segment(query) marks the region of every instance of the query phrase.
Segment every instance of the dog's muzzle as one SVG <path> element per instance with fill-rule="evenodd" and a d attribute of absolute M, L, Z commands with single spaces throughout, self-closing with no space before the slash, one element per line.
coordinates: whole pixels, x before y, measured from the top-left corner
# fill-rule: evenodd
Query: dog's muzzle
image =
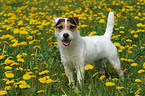
<path fill-rule="evenodd" d="M 69 38 L 69 34 L 68 33 L 64 33 L 63 36 L 64 39 L 62 41 L 64 46 L 69 46 L 69 45 L 71 41 Z"/>

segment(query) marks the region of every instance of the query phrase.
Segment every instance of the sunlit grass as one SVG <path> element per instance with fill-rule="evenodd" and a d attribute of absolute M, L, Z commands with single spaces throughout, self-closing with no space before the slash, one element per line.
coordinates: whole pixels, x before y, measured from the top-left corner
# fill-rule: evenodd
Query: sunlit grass
<path fill-rule="evenodd" d="M 99 1 L 93 0 L 34 0 L 0 0 L 0 21 L 0 72 L 0 95 L 11 96 L 35 96 L 39 95 L 44 96 L 76 96 L 80 95 L 91 96 L 110 96 L 143 96 L 145 93 L 144 85 L 145 87 L 145 9 L 145 0 L 97 0 Z M 106 73 L 104 76 L 102 72 L 96 72 L 93 67 L 89 64 L 86 66 L 85 79 L 83 83 L 82 89 L 77 88 L 73 89 L 71 87 L 73 82 L 69 83 L 64 70 L 60 57 L 59 50 L 54 33 L 53 17 L 68 17 L 72 16 L 80 18 L 80 23 L 78 27 L 82 36 L 87 36 L 100 35 L 104 34 L 106 26 L 107 18 L 109 11 L 113 11 L 115 15 L 115 26 L 113 34 L 111 39 L 115 46 L 117 46 L 125 78 L 125 81 L 123 82 L 119 79 L 117 74 L 108 62 L 109 61 L 104 61 L 104 66 Z"/>

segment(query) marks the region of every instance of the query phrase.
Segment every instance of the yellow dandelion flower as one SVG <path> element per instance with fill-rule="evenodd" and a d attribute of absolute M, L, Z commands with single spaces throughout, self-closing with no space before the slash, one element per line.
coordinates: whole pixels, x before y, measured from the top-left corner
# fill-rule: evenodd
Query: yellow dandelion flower
<path fill-rule="evenodd" d="M 127 69 L 125 69 L 124 68 L 123 73 L 127 71 Z"/>
<path fill-rule="evenodd" d="M 14 62 L 9 66 L 19 65 L 19 63 Z"/>
<path fill-rule="evenodd" d="M 120 43 L 116 42 L 113 44 L 118 47 L 120 47 Z"/>
<path fill-rule="evenodd" d="M 17 28 L 18 29 L 14 29 L 13 33 L 16 34 L 20 32 L 21 31 Z"/>
<path fill-rule="evenodd" d="M 23 30 L 19 32 L 21 35 L 28 35 L 28 32 L 25 30 Z"/>
<path fill-rule="evenodd" d="M 45 71 L 39 72 L 39 75 L 47 74 L 49 71 L 47 70 L 43 70 Z"/>
<path fill-rule="evenodd" d="M 11 86 L 7 86 L 3 89 L 8 90 L 12 90 Z"/>
<path fill-rule="evenodd" d="M 46 81 L 46 79 L 44 78 L 39 78 L 39 80 L 41 83 L 45 83 Z"/>
<path fill-rule="evenodd" d="M 103 75 L 98 79 L 103 80 L 105 77 L 105 75 Z"/>
<path fill-rule="evenodd" d="M 100 19 L 99 23 L 105 23 L 105 20 L 104 19 Z"/>
<path fill-rule="evenodd" d="M 67 75 L 64 73 L 60 74 L 63 75 Z"/>
<path fill-rule="evenodd" d="M 117 87 L 117 89 L 120 89 L 118 90 L 125 88 L 123 87 Z"/>
<path fill-rule="evenodd" d="M 31 78 L 31 75 L 30 75 L 27 73 L 23 75 L 23 79 L 28 80 Z"/>
<path fill-rule="evenodd" d="M 85 70 L 89 70 L 94 68 L 93 67 L 91 64 L 87 64 L 85 67 Z"/>
<path fill-rule="evenodd" d="M 66 95 L 60 95 L 63 96 L 68 96 Z"/>
<path fill-rule="evenodd" d="M 118 81 L 118 79 L 116 78 L 112 78 L 113 81 Z"/>
<path fill-rule="evenodd" d="M 52 79 L 48 79 L 47 81 L 46 79 L 46 83 L 52 83 L 54 81 Z"/>
<path fill-rule="evenodd" d="M 0 59 L 3 59 L 4 57 L 5 56 L 0 56 Z"/>
<path fill-rule="evenodd" d="M 136 63 L 132 63 L 131 66 L 137 66 L 139 64 Z"/>
<path fill-rule="evenodd" d="M 145 69 L 145 61 L 143 64 L 143 68 Z"/>
<path fill-rule="evenodd" d="M 124 33 L 124 31 L 120 31 L 120 33 Z"/>
<path fill-rule="evenodd" d="M 0 95 L 6 95 L 7 93 L 8 92 L 4 90 L 0 90 Z"/>
<path fill-rule="evenodd" d="M 45 90 L 41 90 L 37 91 L 37 93 L 43 93 L 44 91 Z"/>
<path fill-rule="evenodd" d="M 97 72 L 95 73 L 94 73 L 92 77 L 94 77 L 99 73 Z"/>
<path fill-rule="evenodd" d="M 27 45 L 27 42 L 22 42 L 20 43 L 18 44 L 20 45 Z"/>
<path fill-rule="evenodd" d="M 9 70 L 13 68 L 9 66 L 5 66 L 4 70 L 5 68 L 5 70 Z"/>
<path fill-rule="evenodd" d="M 138 23 L 137 26 L 138 27 L 142 27 L 144 25 L 142 23 Z"/>
<path fill-rule="evenodd" d="M 6 81 L 6 84 L 10 84 L 14 83 L 14 79 L 12 80 L 8 81 L 10 80 Z"/>
<path fill-rule="evenodd" d="M 10 72 L 11 73 L 6 73 L 5 75 L 7 76 L 5 77 L 12 78 L 14 77 L 14 74 Z"/>
<path fill-rule="evenodd" d="M 37 49 L 35 48 L 42 49 L 38 46 L 35 46 L 32 48 Z"/>
<path fill-rule="evenodd" d="M 116 83 L 108 82 L 104 85 L 109 86 L 114 86 L 115 84 Z"/>
<path fill-rule="evenodd" d="M 30 85 L 24 84 L 20 85 L 19 84 L 19 88 L 23 89 L 28 88 L 30 88 Z"/>
<path fill-rule="evenodd" d="M 25 62 L 24 59 L 20 58 L 18 58 L 17 61 L 20 62 Z"/>
<path fill-rule="evenodd" d="M 139 79 L 135 79 L 135 82 L 143 82 Z"/>
<path fill-rule="evenodd" d="M 137 72 L 140 73 L 141 73 L 145 72 L 145 70 L 141 69 Z"/>
<path fill-rule="evenodd" d="M 57 79 L 52 82 L 60 82 L 60 79 Z"/>
<path fill-rule="evenodd" d="M 134 37 L 137 38 L 138 36 L 139 35 L 135 34 Z"/>
<path fill-rule="evenodd" d="M 51 75 L 54 77 L 58 75 L 56 74 Z"/>
<path fill-rule="evenodd" d="M 128 42 L 132 42 L 133 41 L 129 39 L 125 40 Z"/>
<path fill-rule="evenodd" d="M 94 36 L 94 34 L 98 33 L 96 31 L 92 31 L 88 36 Z"/>

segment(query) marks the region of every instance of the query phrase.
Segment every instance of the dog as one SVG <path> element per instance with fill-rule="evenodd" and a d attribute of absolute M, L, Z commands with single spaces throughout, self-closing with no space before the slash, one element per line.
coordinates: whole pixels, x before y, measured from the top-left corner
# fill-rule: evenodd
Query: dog
<path fill-rule="evenodd" d="M 113 12 L 109 12 L 106 31 L 104 35 L 100 36 L 94 36 L 88 37 L 90 36 L 82 37 L 81 38 L 80 33 L 77 27 L 79 23 L 79 19 L 76 17 L 62 18 L 64 17 L 57 17 L 53 19 L 54 24 L 56 28 L 55 29 L 55 35 L 57 38 L 57 40 L 60 51 L 62 63 L 63 63 L 66 74 L 70 83 L 74 81 L 73 76 L 74 72 L 73 69 L 76 69 L 77 73 L 77 79 L 79 83 L 80 86 L 82 86 L 81 81 L 82 80 L 84 79 L 84 74 L 85 70 L 84 68 L 86 64 L 93 64 L 95 69 L 99 71 L 103 71 L 105 73 L 104 69 L 103 68 L 103 60 L 106 59 L 108 60 L 117 72 L 123 81 L 124 80 L 123 73 L 123 72 L 121 69 L 120 58 L 119 60 L 117 49 L 115 45 L 111 42 L 111 36 L 113 31 L 114 23 L 114 14 Z M 75 86 L 74 82 L 73 85 L 74 86 Z"/>

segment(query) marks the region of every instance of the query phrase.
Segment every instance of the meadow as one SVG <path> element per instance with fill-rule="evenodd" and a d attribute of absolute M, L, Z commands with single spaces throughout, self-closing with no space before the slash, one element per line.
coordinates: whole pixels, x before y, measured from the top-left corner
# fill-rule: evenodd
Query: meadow
<path fill-rule="evenodd" d="M 0 56 L 0 96 L 66 96 L 145 96 L 145 0 L 0 0 Z M 119 79 L 117 74 L 107 60 L 104 63 L 104 69 L 106 70 L 106 74 L 104 75 L 100 72 L 96 72 L 92 65 L 88 64 L 85 68 L 85 78 L 81 89 L 77 88 L 73 89 L 72 84 L 68 82 L 60 57 L 58 44 L 54 35 L 54 30 L 53 17 L 79 17 L 80 22 L 78 27 L 82 36 L 103 35 L 106 28 L 107 18 L 109 11 L 113 11 L 115 16 L 115 22 L 114 31 L 111 39 L 112 41 L 118 49 L 118 52 L 122 67 L 124 73 L 125 81 L 123 82 Z"/>

